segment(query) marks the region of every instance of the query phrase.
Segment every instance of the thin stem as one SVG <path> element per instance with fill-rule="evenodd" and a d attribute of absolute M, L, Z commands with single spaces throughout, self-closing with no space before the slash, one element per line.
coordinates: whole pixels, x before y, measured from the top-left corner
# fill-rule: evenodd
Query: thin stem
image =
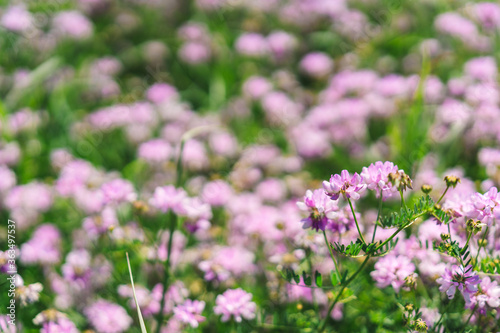
<path fill-rule="evenodd" d="M 318 331 L 320 333 L 324 332 L 329 317 L 335 305 L 336 305 L 345 289 L 356 277 L 362 270 L 365 265 L 370 257 L 368 255 L 358 269 L 344 284 L 334 300 L 330 305 L 327 313 L 325 318 L 322 323 Z"/>
<path fill-rule="evenodd" d="M 448 232 L 448 233 L 450 237 L 450 244 L 452 242 L 451 233 L 450 223 L 447 224 Z"/>
<path fill-rule="evenodd" d="M 401 189 L 398 191 L 400 192 L 401 202 L 401 207 L 406 207 L 405 198 L 404 200 L 403 190 Z"/>
<path fill-rule="evenodd" d="M 441 315 L 439 319 L 434 325 L 432 329 L 433 329 L 434 332 L 439 326 L 441 322 L 444 317 L 445 313 L 446 314 L 450 307 L 453 302 L 453 300 L 449 302 Z"/>
<path fill-rule="evenodd" d="M 467 247 L 471 238 L 472 234 L 472 232 L 469 232 L 466 243 L 464 247 L 465 248 Z"/>
<path fill-rule="evenodd" d="M 338 281 L 340 281 L 340 275 L 337 262 L 335 258 L 329 242 L 328 242 L 325 230 L 323 230 L 323 234 L 325 242 L 329 250 L 330 255 L 334 264 L 337 278 Z"/>
<path fill-rule="evenodd" d="M 170 209 L 168 217 L 170 223 L 169 234 L 168 246 L 167 259 L 164 266 L 165 268 L 165 274 L 162 285 L 163 287 L 162 296 L 160 304 L 160 310 L 157 316 L 157 328 L 156 332 L 160 333 L 161 329 L 161 325 L 163 321 L 163 311 L 165 304 L 166 299 L 165 298 L 169 284 L 170 272 L 170 261 L 172 249 L 173 239 L 173 235 L 177 226 L 177 215 Z"/>
<path fill-rule="evenodd" d="M 436 203 L 437 204 L 439 204 L 446 194 L 450 186 L 447 186 L 445 190 L 439 199 Z"/>
<path fill-rule="evenodd" d="M 347 200 L 350 206 L 353 216 L 358 232 L 362 242 L 364 243 L 362 244 L 366 244 L 366 243 L 362 234 L 360 230 L 359 226 L 354 209 L 352 204 L 350 198 L 347 198 Z"/>
<path fill-rule="evenodd" d="M 376 223 L 375 224 L 374 230 L 372 235 L 372 239 L 371 241 L 373 244 L 375 237 L 377 228 L 379 219 L 381 214 L 382 208 L 383 199 L 383 195 L 382 190 L 380 196 L 379 206 Z"/>
<path fill-rule="evenodd" d="M 406 223 L 400 227 L 387 239 L 381 244 L 375 248 L 377 249 L 373 250 L 376 251 L 383 247 L 385 245 L 391 240 L 400 232 L 410 224 Z M 428 213 L 426 212 L 424 212 L 414 216 L 414 220 Z"/>
<path fill-rule="evenodd" d="M 471 319 L 471 318 L 476 310 L 477 308 L 477 303 L 476 305 L 472 311 L 465 324 L 464 325 L 462 332 L 462 333 L 465 332 L 466 328 L 469 323 Z"/>
<path fill-rule="evenodd" d="M 167 293 L 169 285 L 170 273 L 170 261 L 172 249 L 173 241 L 173 236 L 176 229 L 177 229 L 178 220 L 177 216 L 171 209 L 168 214 L 169 228 L 169 237 L 167 247 L 167 259 L 164 266 L 165 268 L 165 273 L 164 278 L 162 282 L 163 289 L 162 296 L 160 304 L 160 309 L 157 316 L 157 327 L 156 332 L 160 333 L 164 317 L 163 311 L 166 301 L 165 297 Z M 182 164 L 182 157 L 185 141 L 184 139 L 181 139 L 180 145 L 179 154 L 176 167 L 176 181 L 175 186 L 178 187 L 182 184 L 182 173 L 183 169 Z"/>
<path fill-rule="evenodd" d="M 474 263 L 475 266 L 477 266 L 478 259 L 481 249 L 483 246 L 485 238 L 488 232 L 488 226 L 487 226 L 484 233 L 482 238 L 480 246 L 478 243 L 478 251 L 475 258 Z"/>

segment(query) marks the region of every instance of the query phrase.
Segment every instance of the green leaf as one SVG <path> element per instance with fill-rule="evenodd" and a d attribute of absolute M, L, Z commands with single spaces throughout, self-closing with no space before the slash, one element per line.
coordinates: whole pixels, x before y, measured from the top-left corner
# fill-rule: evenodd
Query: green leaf
<path fill-rule="evenodd" d="M 310 286 L 312 284 L 311 277 L 306 274 L 306 271 L 302 271 L 302 280 L 303 280 L 305 285 L 308 286 Z"/>
<path fill-rule="evenodd" d="M 294 281 L 298 284 L 300 283 L 300 276 L 294 272 L 292 272 Z"/>
<path fill-rule="evenodd" d="M 292 270 L 288 268 L 286 270 L 286 280 L 290 283 L 292 281 L 294 274 Z"/>
<path fill-rule="evenodd" d="M 336 285 L 340 282 L 337 276 L 337 274 L 335 270 L 332 270 L 330 274 L 331 282 L 334 287 Z"/>
<path fill-rule="evenodd" d="M 321 287 L 322 287 L 323 283 L 322 278 L 321 272 L 320 274 L 316 269 L 315 276 L 315 282 L 316 286 Z"/>
<path fill-rule="evenodd" d="M 133 295 L 137 311 L 141 330 L 142 333 L 147 333 L 147 332 L 143 318 L 140 308 L 137 298 L 133 279 L 133 276 L 130 263 L 129 257 L 127 251 L 126 255 L 129 272 L 130 276 L 131 284 L 133 292 Z"/>

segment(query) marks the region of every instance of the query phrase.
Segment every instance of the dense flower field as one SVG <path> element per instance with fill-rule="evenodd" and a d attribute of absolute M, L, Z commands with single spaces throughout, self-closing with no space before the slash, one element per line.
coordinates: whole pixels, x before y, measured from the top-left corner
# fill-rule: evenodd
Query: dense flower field
<path fill-rule="evenodd" d="M 500 231 L 495 220 L 500 217 L 500 93 L 497 64 L 500 60 L 500 4 L 494 2 L 431 0 L 0 0 L 0 293 L 0 333 L 27 332 L 61 333 L 88 332 L 496 332 L 500 331 Z"/>

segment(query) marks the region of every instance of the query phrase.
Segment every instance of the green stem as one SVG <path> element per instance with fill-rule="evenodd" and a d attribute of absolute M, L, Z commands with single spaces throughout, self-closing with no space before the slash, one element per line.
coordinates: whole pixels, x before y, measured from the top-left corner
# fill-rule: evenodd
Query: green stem
<path fill-rule="evenodd" d="M 329 242 L 328 242 L 325 230 L 323 230 L 323 234 L 325 242 L 329 250 L 330 255 L 332 260 L 334 264 L 337 277 L 338 282 L 339 281 L 341 280 L 339 271 L 337 262 L 335 258 Z"/>
<path fill-rule="evenodd" d="M 406 204 L 404 199 L 403 190 L 401 189 L 398 191 L 400 192 L 401 202 L 401 207 L 406 207 Z"/>
<path fill-rule="evenodd" d="M 328 309 L 328 311 L 325 318 L 322 323 L 318 331 L 320 333 L 324 332 L 329 317 L 335 305 L 336 305 L 340 298 L 343 292 L 362 270 L 365 265 L 370 257 L 371 256 L 366 256 L 365 260 L 363 262 L 356 272 L 348 279 L 342 287 L 341 289 L 334 300 L 330 305 Z"/>
<path fill-rule="evenodd" d="M 359 226 L 354 209 L 352 204 L 350 198 L 347 198 L 347 200 L 351 209 L 356 226 L 361 240 L 364 243 L 362 244 L 366 244 L 366 243 L 362 234 L 360 230 Z"/>
<path fill-rule="evenodd" d="M 160 304 L 160 310 L 157 316 L 157 328 L 156 332 L 160 333 L 163 320 L 163 311 L 165 304 L 165 300 L 166 302 L 165 296 L 167 293 L 169 285 L 170 271 L 170 261 L 172 249 L 173 239 L 173 235 L 177 226 L 177 215 L 170 209 L 168 217 L 170 224 L 169 232 L 169 236 L 167 254 L 167 259 L 164 266 L 165 268 L 165 273 L 162 285 L 163 289 L 162 296 Z"/>
<path fill-rule="evenodd" d="M 469 232 L 466 243 L 464 247 L 465 248 L 467 247 L 471 238 L 472 234 L 472 232 Z"/>
<path fill-rule="evenodd" d="M 465 324 L 464 325 L 462 332 L 463 333 L 465 332 L 466 328 L 469 323 L 471 319 L 471 318 L 476 310 L 477 308 L 477 303 L 476 305 L 472 311 Z"/>
<path fill-rule="evenodd" d="M 375 251 L 379 250 L 381 248 L 385 245 L 391 240 L 400 232 L 409 225 L 410 220 L 409 222 L 404 224 L 400 227 L 387 239 L 374 250 Z M 426 212 L 422 212 L 424 213 L 417 214 L 414 218 L 414 220 L 428 213 Z"/>
<path fill-rule="evenodd" d="M 449 188 L 449 186 L 447 186 L 445 190 L 439 199 L 436 203 L 437 204 L 439 204 L 446 194 Z"/>
<path fill-rule="evenodd" d="M 176 214 L 171 210 L 170 210 L 168 214 L 169 228 L 169 237 L 167 247 L 167 259 L 164 266 L 165 268 L 165 273 L 164 278 L 162 283 L 163 289 L 162 296 L 160 304 L 160 309 L 157 316 L 157 328 L 156 332 L 160 333 L 164 317 L 163 310 L 166 302 L 165 297 L 167 293 L 169 285 L 170 273 L 170 261 L 172 249 L 173 241 L 173 236 L 177 227 L 178 222 L 178 218 Z M 180 145 L 179 154 L 176 167 L 176 181 L 175 186 L 178 187 L 182 184 L 182 173 L 183 169 L 182 164 L 182 156 L 185 140 L 181 139 Z"/>
<path fill-rule="evenodd" d="M 381 214 L 382 208 L 383 198 L 383 194 L 381 190 L 380 196 L 379 207 L 378 211 L 377 218 L 374 229 L 372 236 L 372 238 L 371 242 L 373 243 L 375 238 L 376 232 L 378 226 L 378 222 Z"/>
<path fill-rule="evenodd" d="M 478 251 L 475 258 L 474 263 L 475 266 L 477 266 L 478 259 L 482 246 L 483 248 L 484 240 L 488 232 L 488 226 L 487 226 L 484 233 L 481 241 L 481 245 L 478 244 Z"/>

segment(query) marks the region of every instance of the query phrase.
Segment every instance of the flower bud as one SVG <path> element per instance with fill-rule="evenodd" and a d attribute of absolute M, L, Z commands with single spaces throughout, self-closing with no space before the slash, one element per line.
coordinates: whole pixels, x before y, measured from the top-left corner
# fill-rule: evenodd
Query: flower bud
<path fill-rule="evenodd" d="M 444 241 L 448 241 L 446 240 L 450 239 L 450 234 L 441 233 L 443 234 L 440 235 L 442 240 Z"/>
<path fill-rule="evenodd" d="M 414 322 L 414 329 L 418 332 L 427 332 L 428 328 L 428 327 L 425 321 L 424 321 L 420 318 Z"/>
<path fill-rule="evenodd" d="M 444 180 L 446 183 L 447 187 L 451 187 L 455 188 L 458 183 L 460 183 L 460 178 L 456 177 L 457 176 L 450 175 L 445 177 Z"/>
<path fill-rule="evenodd" d="M 404 288 L 409 291 L 410 290 L 416 289 L 417 281 L 417 274 L 414 273 L 409 275 L 405 278 L 405 282 L 403 288 Z"/>
<path fill-rule="evenodd" d="M 473 233 L 475 234 L 479 233 L 482 229 L 482 225 L 479 221 L 471 219 L 469 219 L 466 223 L 467 229 L 468 231 Z"/>
<path fill-rule="evenodd" d="M 425 184 L 421 186 L 421 189 L 423 193 L 428 194 L 433 190 L 431 189 L 433 189 L 431 185 L 430 185 Z"/>

